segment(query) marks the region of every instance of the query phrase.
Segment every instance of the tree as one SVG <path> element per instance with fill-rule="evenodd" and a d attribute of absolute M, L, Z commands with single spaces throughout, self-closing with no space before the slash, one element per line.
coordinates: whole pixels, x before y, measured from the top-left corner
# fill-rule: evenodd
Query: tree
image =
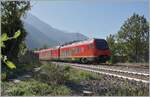
<path fill-rule="evenodd" d="M 30 8 L 30 2 L 28 1 L 2 1 L 1 4 L 1 28 L 2 28 L 1 30 L 2 34 L 5 33 L 7 33 L 8 37 L 13 37 L 13 35 L 14 35 L 16 31 L 20 30 L 22 32 L 20 36 L 16 39 L 5 41 L 5 43 L 4 43 L 6 47 L 4 48 L 2 48 L 2 53 L 3 55 L 7 55 L 9 59 L 13 61 L 17 61 L 18 57 L 18 53 L 23 49 L 19 48 L 21 44 L 22 45 L 23 45 L 22 42 L 23 44 L 26 34 L 27 34 L 23 27 L 22 20 L 21 22 L 21 17 L 25 15 L 25 14 Z"/>
<path fill-rule="evenodd" d="M 109 48 L 111 51 L 112 56 L 111 57 L 111 62 L 114 63 L 114 57 L 116 54 L 116 48 L 115 50 L 116 46 L 115 39 L 115 35 L 109 34 L 111 35 L 107 36 L 106 40 L 109 46 Z"/>
<path fill-rule="evenodd" d="M 19 31 L 17 31 L 14 35 L 13 37 L 8 37 L 6 33 L 3 33 L 0 40 L 0 46 L 1 48 L 5 48 L 4 42 L 10 40 L 15 39 L 20 36 L 21 32 Z M 16 67 L 12 62 L 7 59 L 7 56 L 0 54 L 0 57 L 5 64 L 11 69 L 17 68 Z"/>
<path fill-rule="evenodd" d="M 119 33 L 118 31 L 118 36 L 117 40 L 119 44 L 120 43 L 123 53 L 128 56 L 128 60 L 132 62 L 139 62 L 148 61 L 149 44 L 149 24 L 145 17 L 143 16 L 139 16 L 139 15 L 134 13 L 131 17 L 127 19 L 121 27 Z"/>
<path fill-rule="evenodd" d="M 45 43 L 42 48 L 43 49 L 47 49 L 48 47 L 47 43 L 46 45 Z"/>
<path fill-rule="evenodd" d="M 110 34 L 106 39 L 110 49 L 112 52 L 115 52 L 115 35 Z"/>

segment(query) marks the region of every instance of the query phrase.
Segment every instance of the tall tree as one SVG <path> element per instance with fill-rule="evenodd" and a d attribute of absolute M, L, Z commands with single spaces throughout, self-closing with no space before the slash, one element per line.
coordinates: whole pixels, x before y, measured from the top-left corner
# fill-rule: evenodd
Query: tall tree
<path fill-rule="evenodd" d="M 46 45 L 45 43 L 42 48 L 43 49 L 47 49 L 48 47 L 47 43 Z"/>
<path fill-rule="evenodd" d="M 106 37 L 107 42 L 109 46 L 109 48 L 111 51 L 111 62 L 114 63 L 120 61 L 118 62 L 122 61 L 118 59 L 118 57 L 122 57 L 123 59 L 124 55 L 124 52 L 122 48 L 123 48 L 122 44 L 120 44 L 117 40 L 117 36 L 118 38 L 117 34 L 115 35 L 110 34 L 110 35 Z"/>
<path fill-rule="evenodd" d="M 121 44 L 123 48 L 122 49 L 127 56 L 128 56 L 128 60 L 133 62 L 136 61 L 134 62 L 139 62 L 148 61 L 149 44 L 149 24 L 145 17 L 143 16 L 139 16 L 139 15 L 134 13 L 131 17 L 127 19 L 121 27 L 120 31 L 118 33 L 118 39 L 117 41 Z"/>
<path fill-rule="evenodd" d="M 110 35 L 106 37 L 106 40 L 109 46 L 109 48 L 111 51 L 112 56 L 111 57 L 111 63 L 114 63 L 114 57 L 116 53 L 115 52 L 115 37 L 114 39 L 115 36 L 111 34 Z"/>
<path fill-rule="evenodd" d="M 22 20 L 21 22 L 21 17 L 25 15 L 25 14 L 30 8 L 30 2 L 28 1 L 1 1 L 1 29 L 2 27 L 1 32 L 4 33 L 8 33 L 6 34 L 10 37 L 14 37 L 12 36 L 14 35 L 16 31 L 20 30 L 21 31 L 21 35 L 15 40 L 6 41 L 5 44 L 6 47 L 3 49 L 2 50 L 2 54 L 7 55 L 9 59 L 14 61 L 14 60 L 18 59 L 18 55 L 19 51 L 23 48 L 19 49 L 20 45 L 24 45 L 24 40 L 27 33 L 26 32 L 23 27 Z"/>

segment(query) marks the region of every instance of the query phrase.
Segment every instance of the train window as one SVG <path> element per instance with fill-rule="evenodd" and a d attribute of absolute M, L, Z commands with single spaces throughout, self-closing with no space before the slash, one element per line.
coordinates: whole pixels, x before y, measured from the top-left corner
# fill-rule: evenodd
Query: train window
<path fill-rule="evenodd" d="M 71 56 L 73 53 L 73 49 L 71 49 L 70 52 Z"/>
<path fill-rule="evenodd" d="M 65 56 L 65 51 L 63 51 L 63 56 Z"/>
<path fill-rule="evenodd" d="M 60 55 L 61 56 L 63 56 L 63 52 L 61 50 Z"/>
<path fill-rule="evenodd" d="M 67 56 L 67 51 L 65 51 L 65 56 Z"/>
<path fill-rule="evenodd" d="M 64 50 L 63 52 L 63 56 L 66 56 L 66 52 Z"/>
<path fill-rule="evenodd" d="M 73 54 L 79 53 L 81 51 L 80 48 L 74 48 L 72 51 Z"/>
<path fill-rule="evenodd" d="M 72 50 L 72 54 L 75 54 L 76 52 L 76 48 L 73 48 Z"/>
<path fill-rule="evenodd" d="M 77 53 L 77 48 L 75 48 L 74 52 Z"/>
<path fill-rule="evenodd" d="M 108 46 L 106 41 L 101 39 L 97 39 L 95 40 L 96 44 L 96 48 L 99 49 L 108 49 Z"/>
<path fill-rule="evenodd" d="M 74 48 L 73 51 L 74 54 L 76 54 L 76 48 Z"/>
<path fill-rule="evenodd" d="M 71 56 L 73 53 L 71 48 L 70 53 Z"/>
<path fill-rule="evenodd" d="M 72 53 L 70 48 L 69 52 L 69 56 L 71 56 L 71 52 Z"/>
<path fill-rule="evenodd" d="M 64 52 L 64 56 L 68 55 L 67 54 L 65 50 Z"/>
<path fill-rule="evenodd" d="M 62 51 L 61 54 L 61 56 L 64 56 L 62 57 L 66 56 L 66 51 Z"/>
<path fill-rule="evenodd" d="M 79 53 L 80 52 L 80 48 L 77 48 L 77 52 Z"/>
<path fill-rule="evenodd" d="M 69 56 L 69 51 L 70 50 L 66 51 L 66 56 Z"/>
<path fill-rule="evenodd" d="M 51 52 L 49 50 L 48 55 L 49 56 L 51 56 Z"/>
<path fill-rule="evenodd" d="M 64 52 L 63 50 L 62 55 L 65 56 L 65 51 Z"/>
<path fill-rule="evenodd" d="M 89 44 L 88 47 L 89 49 L 93 49 L 94 47 L 94 45 L 93 44 Z"/>
<path fill-rule="evenodd" d="M 71 55 L 70 54 L 70 50 L 65 51 L 67 52 L 67 56 Z"/>
<path fill-rule="evenodd" d="M 84 48 L 81 48 L 81 52 L 84 52 Z"/>
<path fill-rule="evenodd" d="M 69 51 L 66 50 L 66 56 L 68 56 L 69 52 Z"/>

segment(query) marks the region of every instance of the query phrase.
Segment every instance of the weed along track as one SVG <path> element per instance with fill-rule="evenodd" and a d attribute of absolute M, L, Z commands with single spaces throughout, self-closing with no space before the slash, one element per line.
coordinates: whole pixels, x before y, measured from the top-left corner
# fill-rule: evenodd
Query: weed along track
<path fill-rule="evenodd" d="M 110 66 L 105 66 L 105 69 L 104 67 L 99 65 L 97 66 L 84 64 L 83 66 L 83 64 L 71 63 L 57 62 L 53 62 L 51 63 L 62 65 L 69 65 L 73 67 L 74 68 L 80 69 L 88 71 L 99 74 L 105 74 L 105 75 L 117 77 L 125 79 L 132 80 L 145 83 L 149 83 L 149 75 L 148 73 L 144 73 L 144 70 L 142 73 L 142 69 L 140 72 L 136 71 L 137 72 L 133 71 L 125 70 L 116 69 L 118 68 L 114 69 L 110 68 Z"/>

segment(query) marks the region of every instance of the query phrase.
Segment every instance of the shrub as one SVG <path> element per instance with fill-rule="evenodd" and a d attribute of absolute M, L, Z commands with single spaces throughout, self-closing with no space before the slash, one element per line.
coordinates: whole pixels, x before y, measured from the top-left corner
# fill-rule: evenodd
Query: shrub
<path fill-rule="evenodd" d="M 65 86 L 61 85 L 50 85 L 43 83 L 42 83 L 38 81 L 32 80 L 28 80 L 30 81 L 23 81 L 17 84 L 15 84 L 11 82 L 2 82 L 2 89 L 1 93 L 4 97 L 4 95 L 13 96 L 46 96 L 51 95 L 53 96 L 58 95 L 69 95 L 71 92 L 72 91 Z"/>
<path fill-rule="evenodd" d="M 69 73 L 70 67 L 66 66 L 67 67 L 56 65 L 51 64 L 49 65 L 43 65 L 41 68 L 41 69 L 35 77 L 37 78 L 35 79 L 39 79 L 38 80 L 48 84 L 56 84 L 54 85 L 59 84 L 63 84 L 69 77 Z"/>
<path fill-rule="evenodd" d="M 43 96 L 49 94 L 51 90 L 51 87 L 47 84 L 35 81 L 33 84 L 32 82 L 30 87 L 29 85 L 29 89 L 28 87 L 29 91 L 31 91 L 32 94 L 37 95 Z"/>
<path fill-rule="evenodd" d="M 8 90 L 7 93 L 9 96 L 23 96 L 27 95 L 32 96 L 34 94 L 30 94 L 32 93 L 23 88 L 19 87 L 14 87 L 12 88 L 10 89 L 12 90 Z"/>
<path fill-rule="evenodd" d="M 7 76 L 6 73 L 2 72 L 1 75 L 1 80 L 4 81 L 5 81 Z"/>
<path fill-rule="evenodd" d="M 55 95 L 59 96 L 70 95 L 71 94 L 71 90 L 65 86 L 61 85 L 59 86 L 54 86 L 53 90 L 51 95 L 53 96 L 57 96 Z"/>
<path fill-rule="evenodd" d="M 88 72 L 88 71 L 79 70 L 75 69 L 71 69 L 70 71 L 69 80 L 74 81 L 72 82 L 77 82 L 77 83 L 83 80 L 87 80 L 91 79 L 91 80 L 96 78 L 96 74 Z"/>
<path fill-rule="evenodd" d="M 35 95 L 39 96 L 48 95 L 50 93 L 51 89 L 48 84 L 43 83 L 33 80 L 29 80 L 31 81 L 24 81 L 17 84 L 13 84 L 9 82 L 10 83 L 3 83 L 2 87 L 3 93 L 4 95 L 15 96 L 30 96 Z"/>

